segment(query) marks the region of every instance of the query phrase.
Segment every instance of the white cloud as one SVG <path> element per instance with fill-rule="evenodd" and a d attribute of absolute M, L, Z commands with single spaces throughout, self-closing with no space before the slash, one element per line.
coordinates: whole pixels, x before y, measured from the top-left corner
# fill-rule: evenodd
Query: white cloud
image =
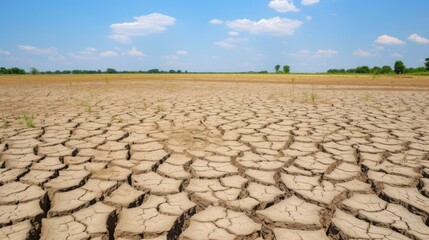
<path fill-rule="evenodd" d="M 313 20 L 312 19 L 312 16 L 306 16 L 306 20 L 309 21 Z"/>
<path fill-rule="evenodd" d="M 275 35 L 292 35 L 296 29 L 298 29 L 302 24 L 302 22 L 298 20 L 293 20 L 286 18 L 275 17 L 268 19 L 262 19 L 256 22 L 246 19 L 239 19 L 227 22 L 227 26 L 231 29 L 238 31 L 244 31 L 249 32 L 255 34 L 263 34 L 265 33 Z"/>
<path fill-rule="evenodd" d="M 290 56 L 297 57 L 305 57 L 310 55 L 312 53 L 308 50 L 304 49 L 305 50 L 301 50 L 295 53 L 291 53 L 287 54 Z"/>
<path fill-rule="evenodd" d="M 403 57 L 402 54 L 395 52 L 391 54 L 392 57 L 397 58 L 402 58 Z"/>
<path fill-rule="evenodd" d="M 248 42 L 248 39 L 246 38 L 237 38 L 229 37 L 231 38 L 227 38 L 221 41 L 215 42 L 214 44 L 220 47 L 226 48 L 227 49 L 231 49 L 236 47 L 236 44 L 241 43 Z"/>
<path fill-rule="evenodd" d="M 176 50 L 176 55 L 186 55 L 189 53 L 185 50 L 178 50 L 177 52 Z"/>
<path fill-rule="evenodd" d="M 239 34 L 239 33 L 234 31 L 230 31 L 227 33 L 231 36 L 238 36 Z"/>
<path fill-rule="evenodd" d="M 176 55 L 170 55 L 166 56 L 161 57 L 165 60 L 171 61 L 179 59 L 180 58 Z"/>
<path fill-rule="evenodd" d="M 408 40 L 412 41 L 416 43 L 423 44 L 429 44 L 429 39 L 426 38 L 418 35 L 419 34 L 413 34 L 408 37 Z"/>
<path fill-rule="evenodd" d="M 130 50 L 126 52 L 126 55 L 137 57 L 140 57 L 145 56 L 143 52 L 138 49 L 134 46 L 130 49 Z"/>
<path fill-rule="evenodd" d="M 10 52 L 0 49 L 0 55 L 7 56 L 11 55 L 10 54 Z"/>
<path fill-rule="evenodd" d="M 70 53 L 69 56 L 76 59 L 82 59 L 94 57 L 94 53 L 97 52 L 97 49 L 90 47 L 87 48 L 81 51 L 75 52 Z"/>
<path fill-rule="evenodd" d="M 148 15 L 143 16 L 135 17 L 133 22 L 116 23 L 110 25 L 111 30 L 112 28 L 113 34 L 109 37 L 116 41 L 124 43 L 130 43 L 133 36 L 145 36 L 165 31 L 167 27 L 175 24 L 176 19 L 172 17 L 165 15 L 157 13 L 153 13 Z"/>
<path fill-rule="evenodd" d="M 286 0 L 271 0 L 268 6 L 278 12 L 283 12 L 281 13 L 290 12 L 297 12 L 301 10 L 297 8 L 296 8 L 292 1 Z"/>
<path fill-rule="evenodd" d="M 378 37 L 375 42 L 379 44 L 390 45 L 401 45 L 405 44 L 405 42 L 397 38 L 390 36 L 386 34 Z"/>
<path fill-rule="evenodd" d="M 368 51 L 360 48 L 356 50 L 352 53 L 355 55 L 361 57 L 367 57 L 375 55 L 370 51 Z"/>
<path fill-rule="evenodd" d="M 104 51 L 106 52 L 101 52 L 99 55 L 99 56 L 104 57 L 113 57 L 118 55 L 116 52 L 112 51 Z"/>
<path fill-rule="evenodd" d="M 56 48 L 52 47 L 46 48 L 39 48 L 34 46 L 26 45 L 20 45 L 18 46 L 21 50 L 35 54 L 46 55 L 54 55 L 58 53 Z"/>
<path fill-rule="evenodd" d="M 210 20 L 210 23 L 215 25 L 219 25 L 224 23 L 224 21 L 219 19 L 215 19 L 217 18 Z"/>
<path fill-rule="evenodd" d="M 328 49 L 324 50 L 325 49 L 320 49 L 319 51 L 318 49 L 314 55 L 314 57 L 329 57 L 337 54 L 339 53 L 335 50 Z"/>
<path fill-rule="evenodd" d="M 318 0 L 302 0 L 301 3 L 303 5 L 311 5 L 316 4 L 320 1 Z"/>
<path fill-rule="evenodd" d="M 377 46 L 372 50 L 375 52 L 379 52 L 385 49 L 384 48 L 383 46 Z"/>
<path fill-rule="evenodd" d="M 131 37 L 127 36 L 128 35 L 123 35 L 113 34 L 115 35 L 110 35 L 109 38 L 115 41 L 120 43 L 124 43 L 127 44 L 132 43 L 132 41 Z"/>

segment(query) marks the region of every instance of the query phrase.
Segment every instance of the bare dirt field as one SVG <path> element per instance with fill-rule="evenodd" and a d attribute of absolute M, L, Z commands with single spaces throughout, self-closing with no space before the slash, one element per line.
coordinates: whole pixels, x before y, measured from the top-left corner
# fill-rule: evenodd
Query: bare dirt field
<path fill-rule="evenodd" d="M 86 76 L 68 75 L 64 76 L 24 76 L 0 77 L 0 239 L 289 239 L 429 239 L 429 77 L 402 77 L 286 75 L 107 75 Z"/>

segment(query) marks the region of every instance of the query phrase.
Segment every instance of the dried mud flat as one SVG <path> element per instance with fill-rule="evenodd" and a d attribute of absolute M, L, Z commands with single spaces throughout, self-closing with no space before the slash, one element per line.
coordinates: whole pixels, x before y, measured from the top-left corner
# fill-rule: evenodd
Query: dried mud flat
<path fill-rule="evenodd" d="M 405 90 L 366 90 L 343 87 L 337 90 L 321 86 L 248 83 L 231 83 L 171 81 L 125 81 L 0 84 L 0 187 L 0 239 L 379 239 L 429 239 L 429 92 Z"/>

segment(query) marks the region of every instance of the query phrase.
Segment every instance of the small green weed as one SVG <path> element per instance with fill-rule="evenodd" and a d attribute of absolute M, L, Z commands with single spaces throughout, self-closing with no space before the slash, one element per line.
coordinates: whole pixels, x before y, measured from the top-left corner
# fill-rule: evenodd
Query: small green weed
<path fill-rule="evenodd" d="M 368 101 L 372 99 L 372 94 L 370 93 L 366 93 L 363 98 L 364 101 Z"/>
<path fill-rule="evenodd" d="M 165 107 L 163 105 L 159 104 L 155 107 L 157 108 L 157 112 L 160 112 L 165 110 Z"/>
<path fill-rule="evenodd" d="M 85 109 L 84 107 L 85 112 L 90 113 L 92 112 L 92 108 L 89 104 L 85 104 Z"/>
<path fill-rule="evenodd" d="M 315 103 L 318 98 L 318 95 L 316 93 L 312 92 L 311 91 L 310 97 L 310 101 L 311 99 L 312 104 L 316 104 Z"/>
<path fill-rule="evenodd" d="M 6 119 L 2 118 L 2 128 L 7 128 L 9 125 L 9 123 Z"/>
<path fill-rule="evenodd" d="M 405 152 L 400 162 L 401 164 L 405 164 L 408 160 L 407 157 L 408 159 L 408 152 Z"/>
<path fill-rule="evenodd" d="M 29 116 L 25 115 L 24 114 L 23 118 L 27 127 L 31 128 L 35 128 L 33 121 L 34 121 L 34 115 Z"/>

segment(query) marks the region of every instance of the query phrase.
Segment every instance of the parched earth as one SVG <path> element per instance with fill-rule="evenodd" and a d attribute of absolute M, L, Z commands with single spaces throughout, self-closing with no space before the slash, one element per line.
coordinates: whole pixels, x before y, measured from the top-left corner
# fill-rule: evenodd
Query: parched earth
<path fill-rule="evenodd" d="M 105 82 L 0 84 L 0 232 L 0 239 L 295 239 L 429 239 L 429 92 L 408 90 L 335 88 L 326 86 L 244 83 L 202 83 L 162 81 L 124 81 Z"/>

